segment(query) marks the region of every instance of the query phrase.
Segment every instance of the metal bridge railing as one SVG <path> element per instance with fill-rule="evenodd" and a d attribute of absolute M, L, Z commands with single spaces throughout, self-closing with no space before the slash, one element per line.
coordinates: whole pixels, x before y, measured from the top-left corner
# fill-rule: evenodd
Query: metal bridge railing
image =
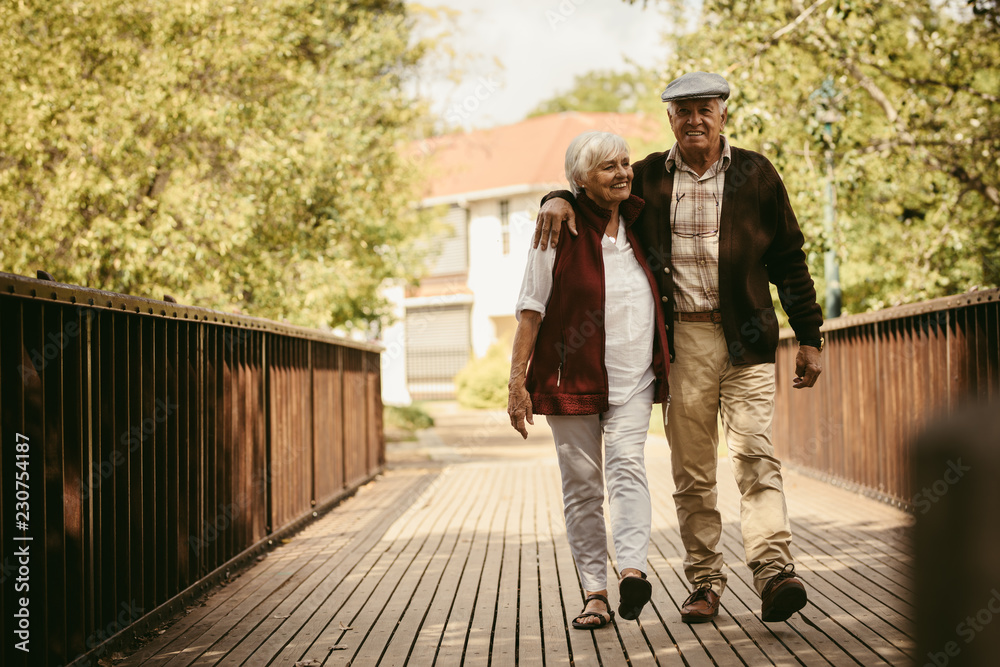
<path fill-rule="evenodd" d="M 829 321 L 823 328 L 827 343 L 823 356 L 824 371 L 814 389 L 794 390 L 791 383 L 797 346 L 791 331 L 783 331 L 777 355 L 777 394 L 773 436 L 778 456 L 786 462 L 906 508 L 912 506 L 912 441 L 932 419 L 952 413 L 962 404 L 998 401 L 1000 389 L 1000 289 L 943 298 Z"/>
<path fill-rule="evenodd" d="M 0 546 L 0 612 L 3 616 L 3 665 L 95 664 L 106 648 L 176 612 L 193 595 L 226 576 L 226 571 L 267 548 L 268 542 L 291 531 L 374 476 L 384 465 L 379 348 L 310 330 L 252 318 L 0 273 Z"/>

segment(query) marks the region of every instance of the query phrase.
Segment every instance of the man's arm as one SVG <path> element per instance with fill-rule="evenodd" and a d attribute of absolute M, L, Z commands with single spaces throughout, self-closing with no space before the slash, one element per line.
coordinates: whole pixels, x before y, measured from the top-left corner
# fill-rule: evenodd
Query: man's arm
<path fill-rule="evenodd" d="M 570 191 L 562 190 L 549 193 L 542 198 L 542 205 L 536 219 L 536 226 L 532 246 L 545 250 L 550 244 L 553 248 L 557 246 L 563 222 L 565 222 L 571 234 L 577 236 L 574 208 L 575 198 Z"/>
<path fill-rule="evenodd" d="M 821 309 L 817 301 L 814 283 L 809 272 L 803 247 L 804 238 L 791 207 L 785 188 L 773 166 L 768 162 L 763 170 L 762 180 L 774 192 L 764 213 L 775 220 L 775 235 L 765 259 L 770 281 L 776 285 L 781 303 L 800 344 L 795 363 L 796 374 L 792 386 L 797 389 L 813 387 L 822 371 L 820 345 L 820 327 L 823 321 Z"/>

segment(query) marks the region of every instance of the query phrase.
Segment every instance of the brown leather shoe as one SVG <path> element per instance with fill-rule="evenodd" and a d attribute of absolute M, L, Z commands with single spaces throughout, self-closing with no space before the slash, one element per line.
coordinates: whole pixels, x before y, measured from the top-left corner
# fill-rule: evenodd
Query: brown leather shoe
<path fill-rule="evenodd" d="M 696 589 L 685 601 L 681 609 L 681 620 L 686 623 L 699 623 L 710 622 L 718 615 L 720 600 L 720 596 L 715 593 L 707 585 Z"/>
<path fill-rule="evenodd" d="M 764 622 L 783 622 L 805 606 L 807 599 L 806 591 L 801 581 L 794 574 L 794 564 L 789 563 L 766 584 L 761 596 L 762 600 L 761 615 Z"/>

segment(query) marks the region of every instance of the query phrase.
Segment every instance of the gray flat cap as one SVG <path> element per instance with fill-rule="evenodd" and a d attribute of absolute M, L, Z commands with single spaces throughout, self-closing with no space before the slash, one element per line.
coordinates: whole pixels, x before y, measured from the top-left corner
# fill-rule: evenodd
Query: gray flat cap
<path fill-rule="evenodd" d="M 669 83 L 661 95 L 661 101 L 666 102 L 674 100 L 719 97 L 726 101 L 730 94 L 730 88 L 725 78 L 718 74 L 697 71 L 686 74 Z"/>

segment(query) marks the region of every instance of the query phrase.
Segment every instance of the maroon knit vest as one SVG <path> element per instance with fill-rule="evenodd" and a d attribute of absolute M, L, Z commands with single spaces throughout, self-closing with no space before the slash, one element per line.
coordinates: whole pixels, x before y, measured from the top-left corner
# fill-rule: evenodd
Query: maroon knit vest
<path fill-rule="evenodd" d="M 534 413 L 550 415 L 578 415 L 597 414 L 608 410 L 608 380 L 604 362 L 605 340 L 605 280 L 601 242 L 611 214 L 581 193 L 574 208 L 579 232 L 577 236 L 563 234 L 557 247 L 552 292 L 539 331 L 527 373 L 526 386 L 530 394 Z M 630 227 L 641 211 L 644 202 L 634 195 L 619 206 L 620 224 L 626 225 L 626 235 L 650 283 L 655 299 L 659 299 L 656 284 Z M 657 377 L 656 401 L 666 399 L 668 360 L 661 309 L 656 307 L 657 318 L 654 348 L 654 371 Z"/>

